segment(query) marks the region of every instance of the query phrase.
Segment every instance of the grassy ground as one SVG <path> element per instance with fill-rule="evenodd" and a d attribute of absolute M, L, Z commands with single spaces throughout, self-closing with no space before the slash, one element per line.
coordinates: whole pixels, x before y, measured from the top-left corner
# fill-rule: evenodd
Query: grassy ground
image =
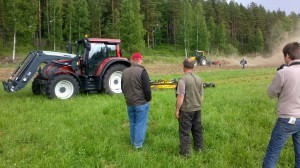
<path fill-rule="evenodd" d="M 197 73 L 207 82 L 216 82 L 216 88 L 206 88 L 202 114 L 202 118 L 204 129 L 205 153 L 193 154 L 189 160 L 178 156 L 178 123 L 174 116 L 175 90 L 153 90 L 153 99 L 151 103 L 148 130 L 144 148 L 137 151 L 130 146 L 129 139 L 129 126 L 125 103 L 123 96 L 118 94 L 114 96 L 94 94 L 81 94 L 69 100 L 51 100 L 43 96 L 34 96 L 31 92 L 30 85 L 20 91 L 10 94 L 3 91 L 3 86 L 0 87 L 0 167 L 80 167 L 105 167 L 109 168 L 122 167 L 186 167 L 221 168 L 244 167 L 255 168 L 260 167 L 276 117 L 275 112 L 276 100 L 270 100 L 266 94 L 266 89 L 273 77 L 276 70 L 271 68 L 256 68 L 258 69 L 208 71 Z M 280 157 L 279 167 L 292 167 L 294 158 L 291 140 L 289 140 Z M 178 78 L 180 74 L 171 74 L 167 76 L 154 76 L 154 78 Z"/>

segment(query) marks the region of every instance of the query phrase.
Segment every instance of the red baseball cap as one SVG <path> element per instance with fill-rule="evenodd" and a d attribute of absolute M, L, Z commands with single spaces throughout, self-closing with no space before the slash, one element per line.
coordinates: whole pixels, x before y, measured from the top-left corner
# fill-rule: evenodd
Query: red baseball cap
<path fill-rule="evenodd" d="M 131 59 L 134 60 L 142 60 L 143 59 L 142 55 L 138 52 L 134 52 L 136 53 L 133 53 Z"/>

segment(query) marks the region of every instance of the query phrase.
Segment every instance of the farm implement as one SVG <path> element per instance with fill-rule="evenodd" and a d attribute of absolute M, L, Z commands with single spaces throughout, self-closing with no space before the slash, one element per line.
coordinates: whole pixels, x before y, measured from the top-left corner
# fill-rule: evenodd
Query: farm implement
<path fill-rule="evenodd" d="M 151 85 L 151 89 L 175 89 L 177 85 L 178 81 L 175 79 L 169 81 L 165 80 L 163 80 L 159 79 L 161 80 L 151 81 L 150 83 Z M 215 83 L 203 83 L 203 87 L 205 88 L 210 87 L 214 88 L 216 86 Z"/>

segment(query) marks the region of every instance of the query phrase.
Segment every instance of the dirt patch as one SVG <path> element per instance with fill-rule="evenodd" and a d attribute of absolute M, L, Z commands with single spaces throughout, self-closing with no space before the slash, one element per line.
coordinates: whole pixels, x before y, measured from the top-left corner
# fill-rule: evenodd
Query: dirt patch
<path fill-rule="evenodd" d="M 0 80 L 3 81 L 8 80 L 11 74 L 13 73 L 14 69 L 15 68 L 0 68 Z"/>
<path fill-rule="evenodd" d="M 146 62 L 144 65 L 150 75 L 161 75 L 178 74 L 183 74 L 182 63 L 174 64 L 173 64 L 158 62 L 155 63 L 147 64 Z M 235 58 L 231 57 L 233 58 L 228 58 L 220 59 L 222 63 L 222 66 L 215 65 L 209 66 L 196 66 L 194 70 L 194 72 L 199 73 L 197 72 L 215 71 L 219 70 L 240 69 L 241 67 L 240 63 L 239 65 L 240 58 Z M 245 68 L 250 68 L 269 67 L 277 67 L 282 64 L 282 63 L 265 59 L 263 58 L 258 57 L 256 58 L 246 58 L 248 62 L 248 63 Z M 11 75 L 15 69 L 16 68 L 0 68 L 0 80 L 2 81 L 6 81 Z M 261 61 L 256 61 L 259 60 Z M 260 63 L 255 63 L 258 62 Z"/>

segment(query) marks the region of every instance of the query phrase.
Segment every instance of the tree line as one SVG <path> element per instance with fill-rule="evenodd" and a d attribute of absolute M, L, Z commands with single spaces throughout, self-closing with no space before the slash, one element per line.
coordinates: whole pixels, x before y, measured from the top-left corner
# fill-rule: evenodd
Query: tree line
<path fill-rule="evenodd" d="M 283 11 L 279 10 L 275 11 L 266 10 L 264 7 L 253 2 L 246 7 L 233 1 L 228 2 L 225 0 L 32 0 L 28 1 L 18 0 L 0 0 L 0 52 L 9 51 L 15 46 L 14 50 L 30 49 L 32 48 L 44 50 L 64 50 L 68 42 L 74 43 L 77 40 L 83 38 L 86 33 L 91 37 L 112 38 L 120 38 L 123 42 L 124 49 L 131 52 L 145 48 L 150 48 L 155 49 L 160 46 L 169 45 L 174 46 L 174 49 L 185 49 L 187 54 L 196 50 L 204 50 L 210 52 L 230 54 L 228 53 L 259 53 L 271 50 L 271 46 L 280 40 L 282 33 L 295 31 L 299 20 L 299 14 L 293 13 L 288 15 Z"/>

